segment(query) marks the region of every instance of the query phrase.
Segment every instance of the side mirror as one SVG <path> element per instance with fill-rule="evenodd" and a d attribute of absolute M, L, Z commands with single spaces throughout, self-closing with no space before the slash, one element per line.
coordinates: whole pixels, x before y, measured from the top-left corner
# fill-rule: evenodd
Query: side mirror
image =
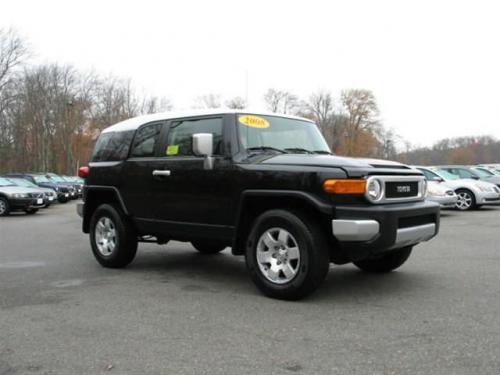
<path fill-rule="evenodd" d="M 477 180 L 479 180 L 481 178 L 477 176 L 472 176 L 472 179 Z"/>
<path fill-rule="evenodd" d="M 444 182 L 444 179 L 440 177 L 436 176 L 432 178 L 432 181 L 441 182 L 439 183 Z"/>
<path fill-rule="evenodd" d="M 213 152 L 213 134 L 209 133 L 197 133 L 192 135 L 192 141 L 193 153 L 197 156 L 205 156 L 204 163 L 204 169 L 213 169 L 214 160 L 212 156 Z"/>

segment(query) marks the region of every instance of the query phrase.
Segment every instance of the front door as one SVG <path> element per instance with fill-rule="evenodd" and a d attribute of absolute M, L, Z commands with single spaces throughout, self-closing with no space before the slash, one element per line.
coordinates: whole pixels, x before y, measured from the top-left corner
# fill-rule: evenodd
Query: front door
<path fill-rule="evenodd" d="M 157 164 L 158 168 L 154 184 L 154 192 L 157 199 L 156 214 L 156 219 L 163 224 L 165 231 L 170 232 L 178 237 L 189 237 L 195 236 L 220 238 L 232 234 L 231 213 L 234 208 L 231 199 L 230 158 L 225 154 L 224 145 L 224 122 L 222 116 L 183 119 L 171 121 L 159 151 L 164 152 Z M 204 157 L 194 155 L 192 148 L 192 136 L 197 133 L 212 133 L 214 138 L 213 152 L 215 161 L 213 170 L 204 169 Z"/>

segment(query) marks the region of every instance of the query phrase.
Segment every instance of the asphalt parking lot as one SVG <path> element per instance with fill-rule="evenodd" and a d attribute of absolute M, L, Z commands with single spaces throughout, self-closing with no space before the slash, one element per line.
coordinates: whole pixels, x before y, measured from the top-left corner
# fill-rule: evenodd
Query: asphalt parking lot
<path fill-rule="evenodd" d="M 299 302 L 285 302 L 266 298 L 258 292 L 247 275 L 243 259 L 231 256 L 228 250 L 216 256 L 201 256 L 186 244 L 174 242 L 164 246 L 141 244 L 136 259 L 129 268 L 121 270 L 104 269 L 92 258 L 87 237 L 82 234 L 74 203 L 56 205 L 33 216 L 21 214 L 0 219 L 0 374 L 139 374 L 143 373 L 162 374 L 353 374 L 500 374 L 500 208 L 488 208 L 468 213 L 449 211 L 443 215 L 440 237 L 417 247 L 409 261 L 398 271 L 382 276 L 366 275 L 352 266 L 332 267 L 323 287 L 310 298 Z"/>

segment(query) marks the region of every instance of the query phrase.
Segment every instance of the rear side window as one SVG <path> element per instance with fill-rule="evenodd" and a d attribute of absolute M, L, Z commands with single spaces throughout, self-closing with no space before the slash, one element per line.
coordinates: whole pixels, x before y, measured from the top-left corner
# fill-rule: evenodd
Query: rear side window
<path fill-rule="evenodd" d="M 213 155 L 222 155 L 223 153 L 222 147 L 223 143 L 222 133 L 223 129 L 223 123 L 222 118 L 208 118 L 206 119 L 199 119 L 175 121 L 171 124 L 167 140 L 167 145 L 164 151 L 164 156 L 193 156 L 194 154 L 192 148 L 192 135 L 198 133 L 209 133 L 213 134 Z"/>
<path fill-rule="evenodd" d="M 130 146 L 134 132 L 132 131 L 126 131 L 124 132 L 110 132 L 101 134 L 95 145 L 91 161 L 93 162 L 118 161 L 126 159 Z"/>
<path fill-rule="evenodd" d="M 148 125 L 143 127 L 138 130 L 135 136 L 130 155 L 130 157 L 150 157 L 154 156 L 156 146 L 159 140 L 162 124 L 158 123 L 156 124 Z"/>

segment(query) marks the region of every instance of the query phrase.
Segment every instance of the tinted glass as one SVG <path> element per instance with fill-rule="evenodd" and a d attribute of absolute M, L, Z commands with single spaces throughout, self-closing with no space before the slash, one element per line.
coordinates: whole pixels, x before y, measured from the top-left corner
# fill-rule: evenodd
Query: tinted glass
<path fill-rule="evenodd" d="M 198 133 L 209 133 L 213 134 L 213 155 L 222 155 L 222 145 L 223 147 L 222 133 L 223 125 L 222 118 L 211 118 L 209 119 L 203 119 L 175 121 L 171 124 L 167 140 L 167 145 L 164 151 L 164 156 L 190 156 L 194 155 L 192 148 L 192 135 Z"/>
<path fill-rule="evenodd" d="M 37 188 L 38 186 L 31 182 L 27 180 L 20 178 L 9 178 L 10 182 L 11 181 L 18 186 L 25 187 L 33 187 Z"/>
<path fill-rule="evenodd" d="M 419 169 L 424 175 L 424 177 L 428 180 L 432 180 L 437 177 L 438 178 L 440 177 L 436 174 L 427 170 L 423 169 Z"/>
<path fill-rule="evenodd" d="M 148 125 L 143 127 L 138 130 L 135 136 L 131 152 L 129 157 L 150 157 L 154 156 L 155 151 L 159 138 L 162 125 L 160 122 L 156 124 Z"/>
<path fill-rule="evenodd" d="M 127 157 L 130 145 L 134 132 L 135 131 L 126 131 L 122 132 L 113 132 L 101 134 L 95 145 L 91 160 L 92 162 L 115 161 L 123 160 Z"/>

